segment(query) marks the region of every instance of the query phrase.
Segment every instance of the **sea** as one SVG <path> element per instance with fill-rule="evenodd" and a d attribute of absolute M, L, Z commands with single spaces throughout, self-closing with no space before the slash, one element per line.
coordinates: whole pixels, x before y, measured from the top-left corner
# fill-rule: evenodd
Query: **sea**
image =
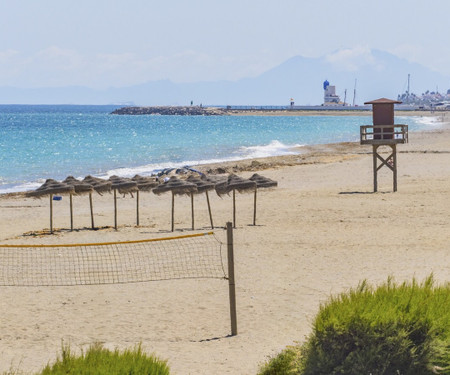
<path fill-rule="evenodd" d="M 299 153 L 302 146 L 359 140 L 359 125 L 372 124 L 371 114 L 356 116 L 208 116 L 112 115 L 111 112 L 120 106 L 70 105 L 0 105 L 0 193 L 25 191 L 37 188 L 49 178 L 62 180 L 70 175 L 80 179 L 90 174 L 104 179 L 112 175 L 131 177 L 137 174 L 145 176 L 152 175 L 166 168 L 191 167 L 202 164 Z M 396 123 L 408 124 L 411 132 L 439 126 L 438 118 L 408 116 L 396 118 Z"/>

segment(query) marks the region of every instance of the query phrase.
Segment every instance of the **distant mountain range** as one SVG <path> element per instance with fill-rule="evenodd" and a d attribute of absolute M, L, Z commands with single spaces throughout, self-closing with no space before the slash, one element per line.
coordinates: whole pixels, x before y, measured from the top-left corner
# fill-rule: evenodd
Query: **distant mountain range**
<path fill-rule="evenodd" d="M 441 74 L 419 64 L 410 62 L 383 51 L 371 50 L 363 55 L 350 57 L 343 51 L 337 51 L 333 54 L 318 58 L 311 58 L 296 56 L 254 78 L 247 78 L 236 81 L 226 81 L 183 83 L 175 83 L 169 80 L 152 81 L 143 84 L 126 87 L 116 87 L 100 90 L 83 87 L 39 88 L 28 89 L 9 87 L 0 87 L 0 104 L 86 104 L 189 105 L 192 99 L 194 104 L 213 105 L 289 105 L 290 98 L 294 98 L 296 105 L 319 105 L 323 103 L 323 90 L 322 83 L 326 79 L 336 87 L 336 92 L 344 101 L 344 93 L 347 89 L 346 102 L 352 104 L 356 80 L 356 93 L 355 104 L 361 105 L 365 101 L 384 97 L 395 99 L 407 89 L 408 73 L 411 77 L 410 91 L 419 95 L 427 90 L 446 92 L 450 87 L 450 77 Z"/>

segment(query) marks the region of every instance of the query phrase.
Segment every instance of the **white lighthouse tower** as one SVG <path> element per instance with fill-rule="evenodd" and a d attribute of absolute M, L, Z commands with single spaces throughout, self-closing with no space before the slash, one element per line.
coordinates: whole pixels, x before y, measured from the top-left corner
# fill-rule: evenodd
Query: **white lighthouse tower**
<path fill-rule="evenodd" d="M 340 98 L 337 94 L 336 96 L 336 91 L 335 86 L 331 86 L 327 80 L 325 80 L 323 84 L 324 94 L 324 105 L 336 105 L 340 103 Z"/>

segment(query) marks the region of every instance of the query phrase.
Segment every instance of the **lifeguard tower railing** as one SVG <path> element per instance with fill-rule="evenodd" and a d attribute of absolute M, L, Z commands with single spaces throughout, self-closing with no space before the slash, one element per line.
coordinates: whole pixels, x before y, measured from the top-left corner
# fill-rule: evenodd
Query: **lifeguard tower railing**
<path fill-rule="evenodd" d="M 392 125 L 366 125 L 360 126 L 360 144 L 384 145 L 388 145 L 401 144 L 408 143 L 408 125 L 400 124 L 396 124 Z"/>

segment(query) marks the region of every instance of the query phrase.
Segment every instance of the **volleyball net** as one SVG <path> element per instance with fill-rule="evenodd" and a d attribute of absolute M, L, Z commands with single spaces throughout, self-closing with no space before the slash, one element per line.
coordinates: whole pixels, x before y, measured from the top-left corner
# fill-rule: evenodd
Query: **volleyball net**
<path fill-rule="evenodd" d="M 196 278 L 214 278 L 229 279 L 224 266 L 227 254 L 222 254 L 222 243 L 216 239 L 213 232 L 198 234 L 137 241 L 84 244 L 54 245 L 0 245 L 0 286 L 63 286 L 135 283 L 162 280 Z"/>

